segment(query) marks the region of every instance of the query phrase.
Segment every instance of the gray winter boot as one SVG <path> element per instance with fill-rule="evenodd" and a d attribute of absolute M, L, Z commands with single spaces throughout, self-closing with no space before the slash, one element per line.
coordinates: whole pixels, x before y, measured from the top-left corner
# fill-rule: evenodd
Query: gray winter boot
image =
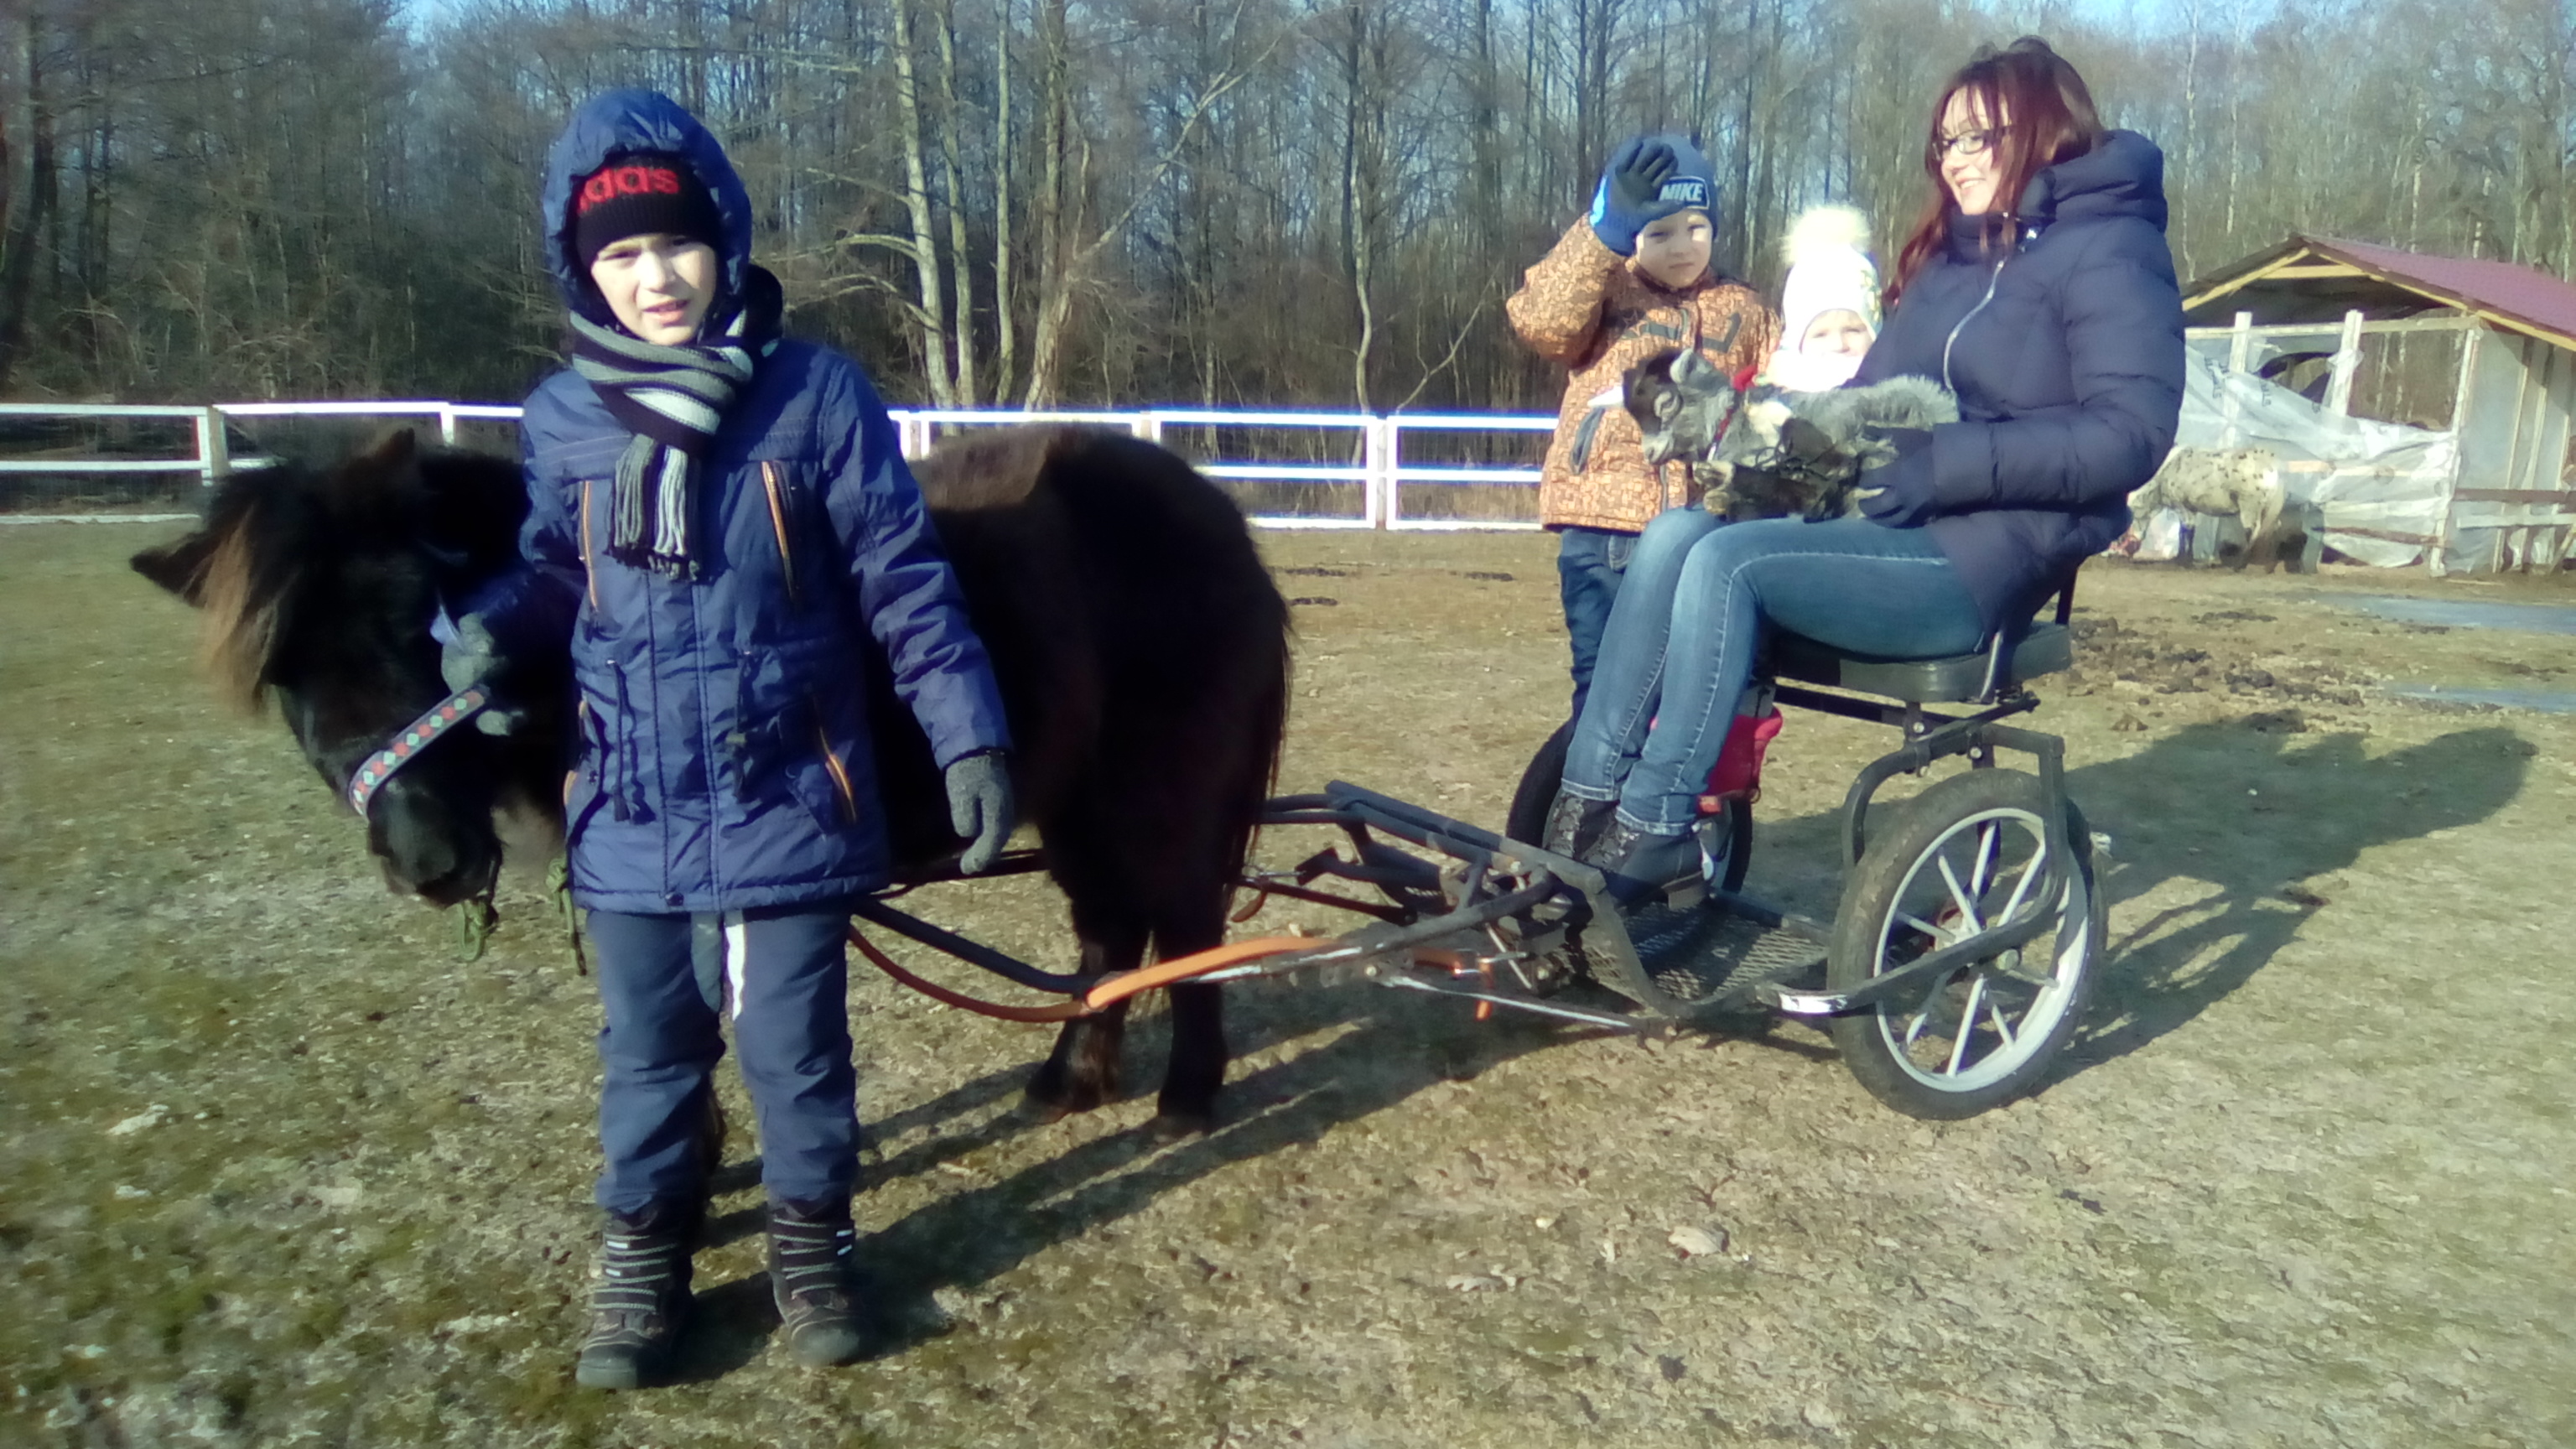
<path fill-rule="evenodd" d="M 637 1215 L 609 1212 L 600 1267 L 591 1298 L 591 1323 L 576 1364 L 576 1383 L 601 1389 L 633 1389 L 656 1382 L 668 1373 L 690 1305 L 691 1252 L 699 1215 L 693 1203 L 656 1202 Z"/>
<path fill-rule="evenodd" d="M 820 1367 L 845 1364 L 860 1356 L 864 1343 L 851 1259 L 856 1237 L 846 1198 L 811 1201 L 773 1200 L 769 1210 L 769 1261 L 774 1299 L 794 1357 L 805 1366 Z"/>

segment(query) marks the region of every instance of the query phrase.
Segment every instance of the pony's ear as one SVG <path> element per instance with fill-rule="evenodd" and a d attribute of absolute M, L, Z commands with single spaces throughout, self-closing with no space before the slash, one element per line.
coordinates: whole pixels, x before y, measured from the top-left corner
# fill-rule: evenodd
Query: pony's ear
<path fill-rule="evenodd" d="M 206 568 L 217 542 L 213 532 L 202 528 L 172 542 L 135 553 L 129 561 L 134 571 L 192 606 L 203 606 Z"/>
<path fill-rule="evenodd" d="M 418 456 L 419 450 L 416 436 L 412 427 L 399 425 L 388 429 L 362 456 L 366 463 L 388 471 L 399 470 L 412 465 Z"/>

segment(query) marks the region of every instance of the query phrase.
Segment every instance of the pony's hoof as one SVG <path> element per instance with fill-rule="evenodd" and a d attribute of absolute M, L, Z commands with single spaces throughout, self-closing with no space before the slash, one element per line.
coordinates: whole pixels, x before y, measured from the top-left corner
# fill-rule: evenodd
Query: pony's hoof
<path fill-rule="evenodd" d="M 1114 1095 L 1114 1089 L 1100 1084 L 1074 1081 L 1032 1082 L 1024 1093 L 1024 1105 L 1034 1118 L 1042 1124 L 1057 1122 L 1070 1115 L 1092 1111 L 1106 1104 Z"/>
<path fill-rule="evenodd" d="M 1202 1108 L 1189 1110 L 1164 1109 L 1149 1122 L 1147 1130 L 1153 1141 L 1171 1143 L 1208 1134 L 1216 1126 L 1214 1110 Z"/>

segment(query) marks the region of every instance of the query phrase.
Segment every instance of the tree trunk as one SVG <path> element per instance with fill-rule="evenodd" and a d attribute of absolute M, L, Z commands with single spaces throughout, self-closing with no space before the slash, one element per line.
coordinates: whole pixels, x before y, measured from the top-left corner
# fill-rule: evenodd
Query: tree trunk
<path fill-rule="evenodd" d="M 1013 269 L 1013 214 L 1011 188 L 1013 141 L 1011 130 L 1012 101 L 1011 60 L 1014 38 L 1014 0 L 1001 0 L 996 41 L 996 115 L 994 131 L 994 286 L 997 333 L 996 375 L 992 395 L 997 402 L 1007 397 L 1013 386 L 1017 347 Z"/>
<path fill-rule="evenodd" d="M 919 315 L 916 328 L 925 374 L 934 403 L 941 407 L 958 406 L 947 354 L 948 341 L 939 255 L 933 230 L 927 184 L 919 98 L 913 52 L 912 0 L 890 0 L 900 125 L 899 139 L 905 166 L 905 195 L 918 283 Z"/>
<path fill-rule="evenodd" d="M 1066 0 L 1042 0 L 1039 31 L 1043 57 L 1041 162 L 1042 174 L 1036 197 L 1038 307 L 1022 405 L 1031 409 L 1051 405 L 1055 397 L 1061 331 L 1071 307 L 1070 238 L 1075 224 L 1068 214 L 1066 163 L 1072 133 Z"/>
<path fill-rule="evenodd" d="M 0 118 L 0 174 L 7 178 L 0 193 L 0 389 L 6 389 L 25 345 L 40 238 L 48 232 L 56 203 L 57 182 L 52 114 L 46 97 L 39 22 L 31 7 L 22 13 L 10 58 L 23 99 L 12 114 Z M 14 125 L 27 156 L 22 180 L 8 147 L 5 129 Z"/>
<path fill-rule="evenodd" d="M 938 25 L 942 163 L 949 216 L 949 267 L 954 293 L 954 392 L 960 406 L 975 406 L 979 401 L 975 370 L 973 266 L 959 142 L 963 119 L 956 78 L 955 0 L 939 0 Z"/>
<path fill-rule="evenodd" d="M 1366 78 L 1367 14 L 1363 0 L 1345 7 L 1346 28 L 1343 61 L 1345 101 L 1342 191 L 1342 247 L 1356 302 L 1358 334 L 1353 350 L 1353 388 L 1356 407 L 1364 413 L 1370 409 L 1369 365 L 1377 328 L 1372 295 L 1372 252 L 1371 221 L 1374 163 L 1362 153 L 1372 144 L 1367 116 L 1369 86 Z"/>

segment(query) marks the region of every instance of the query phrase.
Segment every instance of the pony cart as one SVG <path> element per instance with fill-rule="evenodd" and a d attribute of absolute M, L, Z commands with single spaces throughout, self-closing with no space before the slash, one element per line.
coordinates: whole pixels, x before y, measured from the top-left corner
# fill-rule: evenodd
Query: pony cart
<path fill-rule="evenodd" d="M 853 946 L 899 980 L 949 1003 L 1020 1021 L 1071 1021 L 1161 986 L 1283 978 L 1322 983 L 1361 982 L 1472 1001 L 1481 1020 L 1500 1006 L 1623 1034 L 1735 1023 L 1774 1012 L 1826 1023 L 1854 1077 L 1885 1103 L 1916 1118 L 1953 1119 L 1978 1113 L 2035 1087 L 2078 1024 L 2103 946 L 2106 904 L 2094 881 L 2091 834 L 2063 786 L 2063 740 L 2004 722 L 2039 704 L 2023 682 L 2070 666 L 2072 579 L 2059 591 L 2054 618 L 1978 653 L 1926 660 L 1885 660 L 1848 654 L 1790 635 L 1775 640 L 1756 685 L 1778 703 L 1898 728 L 1902 741 L 1859 771 L 1840 810 L 1841 901 L 1831 923 L 1805 918 L 1742 893 L 1751 845 L 1751 790 L 1705 796 L 1700 824 L 1704 877 L 1627 914 L 1613 907 L 1598 869 L 1535 845 L 1560 775 L 1570 725 L 1543 745 L 1523 778 L 1503 835 L 1348 782 L 1269 801 L 1262 824 L 1325 831 L 1338 838 L 1290 868 L 1245 870 L 1240 924 L 1274 898 L 1329 906 L 1369 920 L 1340 937 L 1270 936 L 1241 940 L 1104 978 L 1046 972 L 931 925 L 876 896 L 859 904 Z M 1022 1008 L 981 1001 L 916 976 L 867 939 L 865 926 L 897 934 L 1066 1001 Z M 1960 756 L 1971 766 L 1900 802 L 1872 808 L 1888 780 Z M 1004 857 L 1003 870 L 1041 869 L 1035 851 Z M 2036 773 L 1999 766 L 2002 750 L 2030 757 Z"/>

